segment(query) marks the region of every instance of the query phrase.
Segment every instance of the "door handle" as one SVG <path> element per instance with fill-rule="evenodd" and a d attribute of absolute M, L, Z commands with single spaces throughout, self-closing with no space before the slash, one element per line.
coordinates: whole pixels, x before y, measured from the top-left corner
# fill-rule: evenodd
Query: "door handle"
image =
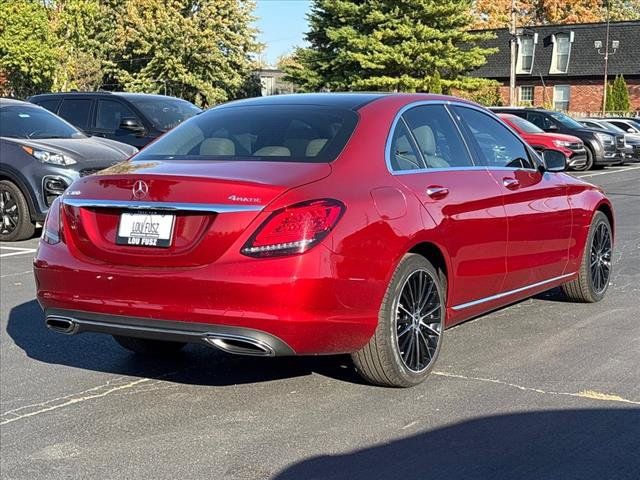
<path fill-rule="evenodd" d="M 509 177 L 505 177 L 504 179 L 503 177 L 503 184 L 507 189 L 514 190 L 519 188 L 520 187 L 520 183 L 517 179 Z"/>
<path fill-rule="evenodd" d="M 445 187 L 434 185 L 427 187 L 426 194 L 433 199 L 440 199 L 446 197 L 449 193 L 449 189 Z"/>

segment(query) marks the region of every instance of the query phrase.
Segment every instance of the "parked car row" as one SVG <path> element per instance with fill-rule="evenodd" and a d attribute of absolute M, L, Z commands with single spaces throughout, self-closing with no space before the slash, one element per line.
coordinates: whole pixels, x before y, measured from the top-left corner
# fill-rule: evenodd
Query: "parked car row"
<path fill-rule="evenodd" d="M 9 99 L 0 99 L 0 241 L 14 241 L 32 237 L 37 222 L 42 222 L 53 200 L 78 178 L 92 174 L 128 158 L 148 143 L 186 119 L 200 112 L 199 108 L 184 100 L 158 95 L 101 92 L 81 93 L 40 94 L 30 98 L 31 103 Z"/>
<path fill-rule="evenodd" d="M 601 168 L 608 165 L 622 164 L 626 161 L 634 160 L 639 161 L 640 157 L 636 152 L 634 140 L 631 136 L 633 132 L 623 130 L 613 126 L 605 127 L 601 121 L 593 122 L 589 119 L 583 119 L 579 121 L 561 112 L 550 111 L 539 108 L 517 107 L 494 107 L 493 111 L 498 114 L 508 114 L 526 120 L 544 132 L 548 133 L 569 135 L 574 137 L 573 146 L 562 145 L 572 150 L 581 150 L 577 142 L 583 143 L 587 161 L 582 161 L 581 154 L 574 153 L 567 155 L 569 167 L 575 170 L 587 170 L 593 168 Z M 635 122 L 631 119 L 622 119 L 628 129 L 632 129 Z"/>

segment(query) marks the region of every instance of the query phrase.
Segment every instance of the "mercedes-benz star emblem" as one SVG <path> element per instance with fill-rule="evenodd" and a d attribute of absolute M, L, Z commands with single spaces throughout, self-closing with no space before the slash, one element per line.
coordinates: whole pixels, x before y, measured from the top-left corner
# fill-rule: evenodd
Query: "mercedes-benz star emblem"
<path fill-rule="evenodd" d="M 134 183 L 132 191 L 135 198 L 140 199 L 146 197 L 149 189 L 147 184 L 143 181 L 139 180 Z"/>

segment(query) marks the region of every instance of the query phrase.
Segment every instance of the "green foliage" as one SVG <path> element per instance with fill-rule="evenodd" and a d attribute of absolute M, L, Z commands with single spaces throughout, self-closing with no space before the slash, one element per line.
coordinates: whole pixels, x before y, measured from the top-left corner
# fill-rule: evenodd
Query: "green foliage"
<path fill-rule="evenodd" d="M 629 94 L 627 86 L 623 76 L 619 74 L 612 83 L 607 85 L 607 95 L 606 110 L 614 112 L 628 112 L 631 106 L 630 103 Z"/>
<path fill-rule="evenodd" d="M 436 89 L 435 76 L 441 76 L 440 84 L 443 92 L 453 88 L 474 89 L 480 87 L 484 81 L 464 76 L 468 72 L 485 63 L 485 57 L 496 50 L 477 47 L 476 42 L 490 38 L 489 33 L 474 33 L 467 31 L 471 21 L 471 0 L 379 0 L 363 2 L 358 0 L 314 0 L 309 18 L 310 30 L 306 35 L 311 47 L 297 49 L 285 69 L 288 79 L 307 91 L 330 90 L 353 90 L 424 91 L 432 89 L 432 80 Z"/>
<path fill-rule="evenodd" d="M 259 83 L 253 75 L 253 55 L 262 49 L 256 41 L 257 30 L 252 27 L 254 2 L 247 0 L 0 0 L 0 71 L 7 80 L 6 90 L 14 95 L 23 96 L 49 90 L 93 90 L 103 87 L 107 89 L 165 93 L 181 97 L 201 105 L 208 105 L 259 92 Z"/>
<path fill-rule="evenodd" d="M 0 74 L 6 78 L 5 92 L 21 98 L 42 91 L 48 91 L 53 84 L 56 67 L 56 52 L 54 48 L 54 39 L 48 19 L 47 9 L 40 2 L 27 0 L 0 0 Z"/>
<path fill-rule="evenodd" d="M 256 30 L 251 26 L 253 2 L 233 0 L 141 0 L 134 2 L 128 2 L 117 26 L 115 46 L 120 53 L 115 71 L 115 77 L 127 90 L 145 92 L 164 92 L 191 100 L 201 105 L 209 105 L 235 98 L 241 91 L 252 69 L 251 54 L 259 50 L 260 46 L 255 40 Z"/>
<path fill-rule="evenodd" d="M 495 81 L 484 81 L 486 82 L 474 89 L 470 90 L 456 91 L 456 95 L 470 100 L 485 106 L 502 106 L 503 104 L 502 98 L 500 94 L 500 84 Z"/>
<path fill-rule="evenodd" d="M 443 89 L 439 72 L 436 70 L 429 80 L 427 92 L 435 94 L 443 94 Z"/>

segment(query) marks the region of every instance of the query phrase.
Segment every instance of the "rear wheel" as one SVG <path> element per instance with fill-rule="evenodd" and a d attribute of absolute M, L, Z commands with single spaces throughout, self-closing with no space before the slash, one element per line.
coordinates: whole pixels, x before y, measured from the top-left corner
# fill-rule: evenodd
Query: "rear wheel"
<path fill-rule="evenodd" d="M 187 344 L 180 342 L 174 342 L 140 338 L 114 335 L 114 338 L 118 344 L 128 350 L 138 354 L 150 356 L 155 356 L 170 355 L 175 353 L 182 349 Z"/>
<path fill-rule="evenodd" d="M 7 179 L 0 181 L 0 241 L 17 241 L 27 239 L 34 235 L 35 227 L 31 220 L 27 202 L 24 196 L 18 187 Z"/>
<path fill-rule="evenodd" d="M 612 254 L 612 233 L 610 223 L 606 215 L 602 211 L 597 211 L 593 218 L 577 278 L 563 285 L 562 289 L 567 297 L 572 301 L 593 303 L 601 300 L 607 291 L 611 274 Z"/>
<path fill-rule="evenodd" d="M 408 254 L 402 259 L 395 272 L 385 295 L 380 311 L 377 329 L 367 345 L 351 355 L 360 374 L 371 383 L 384 386 L 407 387 L 419 384 L 427 377 L 435 362 L 441 348 L 445 314 L 444 283 L 431 263 L 419 254 Z"/>

